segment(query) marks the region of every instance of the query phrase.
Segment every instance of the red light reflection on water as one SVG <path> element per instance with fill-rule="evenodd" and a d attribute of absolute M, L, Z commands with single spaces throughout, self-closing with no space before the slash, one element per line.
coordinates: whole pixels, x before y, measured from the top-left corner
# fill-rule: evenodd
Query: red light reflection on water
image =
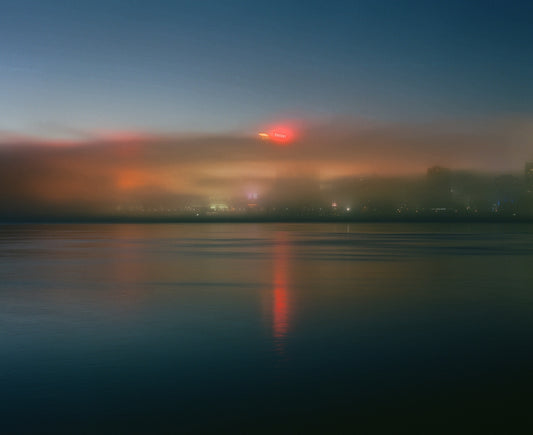
<path fill-rule="evenodd" d="M 288 310 L 287 289 L 284 287 L 276 287 L 274 291 L 274 314 L 273 318 L 274 330 L 274 335 L 275 339 L 280 340 L 284 339 L 286 337 L 288 330 L 288 319 L 289 315 Z"/>
<path fill-rule="evenodd" d="M 273 311 L 272 315 L 273 323 L 273 339 L 277 353 L 283 354 L 289 327 L 290 310 L 288 294 L 288 260 L 289 256 L 287 243 L 284 235 L 276 236 L 276 243 L 274 251 L 274 261 L 273 282 L 274 286 L 273 293 Z"/>

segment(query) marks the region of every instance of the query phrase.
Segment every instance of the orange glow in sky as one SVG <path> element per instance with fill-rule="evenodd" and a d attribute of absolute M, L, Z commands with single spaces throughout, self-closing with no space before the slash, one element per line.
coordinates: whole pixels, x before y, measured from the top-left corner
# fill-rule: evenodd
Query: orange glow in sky
<path fill-rule="evenodd" d="M 127 169 L 129 170 L 120 170 L 117 175 L 117 188 L 124 190 L 128 190 L 138 188 L 143 186 L 147 184 L 147 176 L 140 171 Z"/>

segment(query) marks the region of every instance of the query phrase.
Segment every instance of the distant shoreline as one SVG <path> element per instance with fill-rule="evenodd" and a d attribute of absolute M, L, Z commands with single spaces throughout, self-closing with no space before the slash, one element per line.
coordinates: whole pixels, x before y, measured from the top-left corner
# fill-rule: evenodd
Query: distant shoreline
<path fill-rule="evenodd" d="M 144 224 L 221 223 L 529 223 L 533 223 L 533 217 L 511 216 L 485 217 L 455 217 L 443 216 L 431 218 L 427 217 L 397 217 L 393 218 L 387 217 L 358 218 L 350 217 L 241 217 L 223 217 L 219 216 L 213 217 L 208 216 L 172 218 L 168 217 L 138 217 L 112 217 L 108 216 L 94 217 L 68 216 L 57 217 L 41 217 L 0 218 L 0 225 L 27 224 L 60 224 L 64 223 L 71 224 Z"/>

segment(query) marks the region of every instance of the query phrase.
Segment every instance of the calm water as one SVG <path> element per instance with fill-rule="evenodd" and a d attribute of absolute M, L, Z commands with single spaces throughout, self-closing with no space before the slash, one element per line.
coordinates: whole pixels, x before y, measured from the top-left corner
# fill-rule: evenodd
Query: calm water
<path fill-rule="evenodd" d="M 485 432 L 532 427 L 533 383 L 533 225 L 303 224 L 210 224 L 118 225 L 52 225 L 0 226 L 0 350 L 1 432 L 235 432 L 309 432 L 310 428 L 324 432 L 444 432 Z"/>

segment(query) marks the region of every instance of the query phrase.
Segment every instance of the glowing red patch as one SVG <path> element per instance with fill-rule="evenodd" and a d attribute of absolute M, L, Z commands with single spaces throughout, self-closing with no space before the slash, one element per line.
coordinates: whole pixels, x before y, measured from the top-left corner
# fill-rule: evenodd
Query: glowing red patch
<path fill-rule="evenodd" d="M 273 141 L 280 144 L 287 144 L 292 141 L 293 137 L 293 135 L 291 131 L 287 129 L 276 129 L 271 132 L 270 136 Z"/>
<path fill-rule="evenodd" d="M 275 143 L 281 145 L 287 145 L 294 140 L 294 133 L 290 129 L 286 128 L 278 128 L 280 127 L 272 129 L 269 133 L 269 139 Z"/>
<path fill-rule="evenodd" d="M 295 141 L 296 137 L 296 131 L 295 127 L 291 124 L 285 122 L 281 124 L 272 125 L 261 132 L 258 133 L 258 135 L 261 139 L 266 140 L 273 143 L 277 145 L 281 145 L 285 146 L 290 144 Z"/>

